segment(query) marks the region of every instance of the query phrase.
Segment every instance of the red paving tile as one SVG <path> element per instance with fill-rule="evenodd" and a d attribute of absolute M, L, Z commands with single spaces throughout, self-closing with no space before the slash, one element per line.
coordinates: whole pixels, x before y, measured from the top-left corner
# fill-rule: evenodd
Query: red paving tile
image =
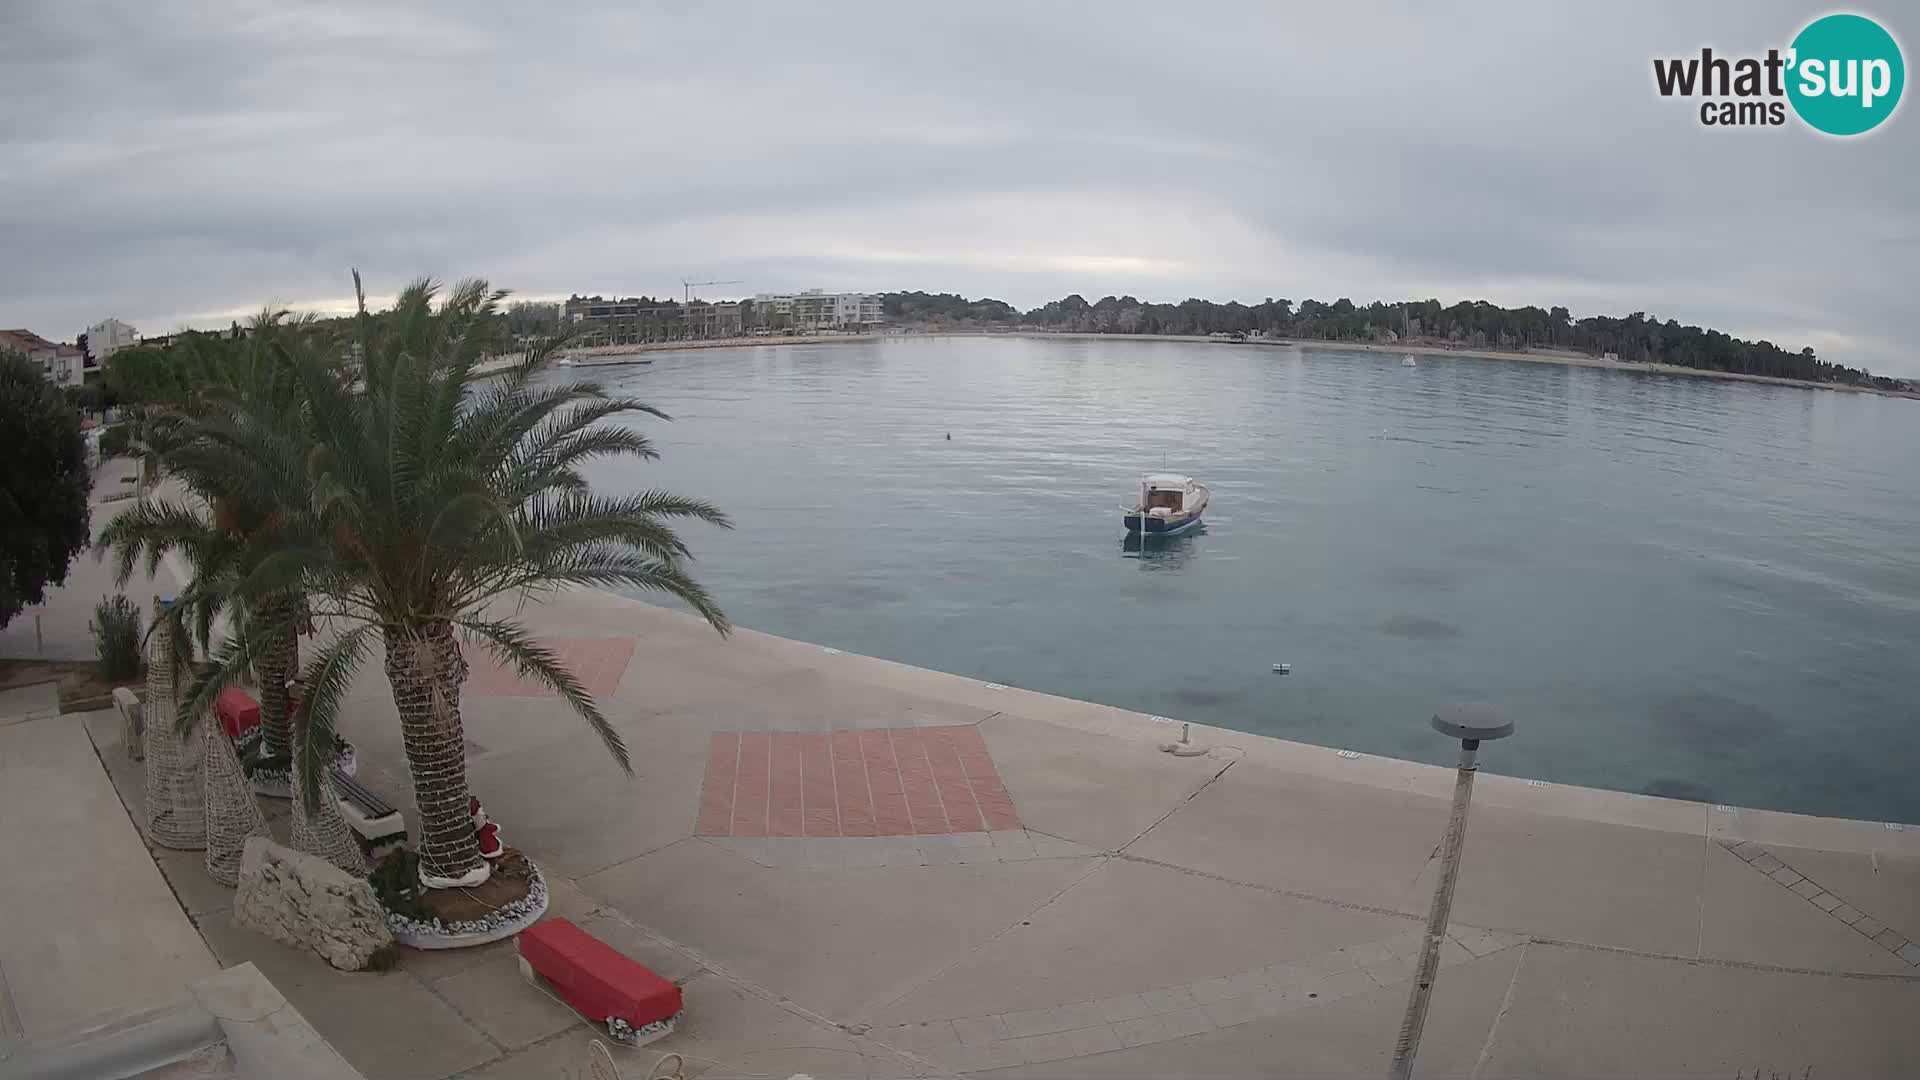
<path fill-rule="evenodd" d="M 727 835 L 752 836 L 765 836 L 769 834 L 769 818 L 768 811 L 772 737 L 764 733 L 743 733 L 738 736 L 739 763 L 731 799 L 731 828 Z"/>
<path fill-rule="evenodd" d="M 833 837 L 843 835 L 839 816 L 837 782 L 830 739 L 826 734 L 811 733 L 803 737 L 801 748 L 802 782 L 802 822 L 804 835 L 811 837 Z"/>
<path fill-rule="evenodd" d="M 712 836 L 897 836 L 1021 829 L 1021 823 L 976 727 L 949 726 L 816 732 L 718 733 L 712 735 L 695 833 Z"/>
<path fill-rule="evenodd" d="M 861 750 L 858 732 L 849 731 L 831 732 L 831 757 L 836 780 L 838 808 L 842 836 L 876 836 L 871 787 L 869 783 L 865 757 Z"/>
<path fill-rule="evenodd" d="M 959 832 L 984 832 L 983 819 L 950 735 L 947 731 L 928 731 L 923 740 L 939 797 L 952 831 Z"/>
<path fill-rule="evenodd" d="M 777 732 L 771 735 L 771 777 L 768 836 L 803 836 L 803 823 L 801 733 Z"/>
<path fill-rule="evenodd" d="M 704 778 L 696 833 L 703 835 L 727 835 L 732 829 L 734 787 L 739 761 L 740 735 L 730 733 L 715 736 L 712 740 Z"/>
<path fill-rule="evenodd" d="M 896 759 L 899 763 L 901 780 L 916 835 L 948 832 L 947 821 L 925 748 L 922 729 L 899 729 L 890 733 Z"/>
<path fill-rule="evenodd" d="M 542 641 L 596 698 L 608 697 L 616 690 L 633 654 L 635 643 L 632 638 L 606 638 L 602 639 L 550 639 Z M 470 668 L 462 692 L 484 696 L 558 696 L 543 684 L 523 678 L 512 666 L 504 663 L 482 644 L 464 643 L 463 651 Z"/>
<path fill-rule="evenodd" d="M 888 730 L 869 730 L 860 733 L 860 741 L 866 761 L 870 789 L 874 803 L 875 835 L 913 835 L 913 826 L 902 787 L 898 764 Z"/>

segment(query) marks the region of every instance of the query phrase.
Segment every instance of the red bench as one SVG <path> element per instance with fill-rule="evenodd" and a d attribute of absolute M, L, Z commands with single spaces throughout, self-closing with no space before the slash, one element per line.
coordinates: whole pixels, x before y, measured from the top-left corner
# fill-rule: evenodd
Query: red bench
<path fill-rule="evenodd" d="M 237 687 L 228 687 L 217 694 L 215 700 L 215 710 L 228 737 L 235 739 L 260 725 L 260 708 L 256 700 L 244 690 Z"/>
<path fill-rule="evenodd" d="M 683 1005 L 681 988 L 593 937 L 566 918 L 556 918 L 537 924 L 518 936 L 521 971 L 530 979 L 543 978 L 558 996 L 590 1022 L 606 1024 L 610 1036 L 630 1046 L 639 1046 L 669 1034 Z"/>

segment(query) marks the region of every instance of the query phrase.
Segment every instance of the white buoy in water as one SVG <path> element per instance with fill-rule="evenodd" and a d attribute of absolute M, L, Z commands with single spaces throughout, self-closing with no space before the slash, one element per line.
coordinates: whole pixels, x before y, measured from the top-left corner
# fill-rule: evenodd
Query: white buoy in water
<path fill-rule="evenodd" d="M 1291 673 L 1291 665 L 1287 663 L 1276 663 L 1271 666 L 1273 672 L 1285 675 Z"/>

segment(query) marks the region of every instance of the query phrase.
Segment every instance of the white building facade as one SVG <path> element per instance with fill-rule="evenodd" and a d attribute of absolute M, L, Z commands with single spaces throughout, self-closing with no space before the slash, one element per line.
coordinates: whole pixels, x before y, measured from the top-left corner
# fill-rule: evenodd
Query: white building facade
<path fill-rule="evenodd" d="M 52 342 L 26 329 L 0 330 L 0 350 L 18 351 L 39 367 L 48 380 L 56 386 L 79 386 L 84 383 L 86 369 L 82 352 L 76 345 Z"/>
<path fill-rule="evenodd" d="M 87 329 L 87 347 L 96 362 L 102 363 L 116 351 L 133 345 L 139 340 L 135 328 L 115 318 L 110 317 Z"/>
<path fill-rule="evenodd" d="M 826 293 L 818 288 L 795 294 L 758 294 L 751 299 L 756 321 L 766 324 L 768 315 L 780 317 L 790 328 L 798 330 L 854 330 L 870 328 L 884 322 L 880 295 L 867 293 Z"/>

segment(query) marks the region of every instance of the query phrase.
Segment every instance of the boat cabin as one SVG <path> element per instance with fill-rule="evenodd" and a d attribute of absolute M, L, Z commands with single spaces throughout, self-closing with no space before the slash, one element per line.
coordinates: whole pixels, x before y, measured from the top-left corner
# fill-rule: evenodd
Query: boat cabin
<path fill-rule="evenodd" d="M 1173 513 L 1179 513 L 1186 509 L 1189 499 L 1194 493 L 1196 484 L 1191 477 L 1174 474 L 1152 474 L 1143 478 L 1140 507 L 1150 512 L 1156 509 L 1165 509 Z"/>

